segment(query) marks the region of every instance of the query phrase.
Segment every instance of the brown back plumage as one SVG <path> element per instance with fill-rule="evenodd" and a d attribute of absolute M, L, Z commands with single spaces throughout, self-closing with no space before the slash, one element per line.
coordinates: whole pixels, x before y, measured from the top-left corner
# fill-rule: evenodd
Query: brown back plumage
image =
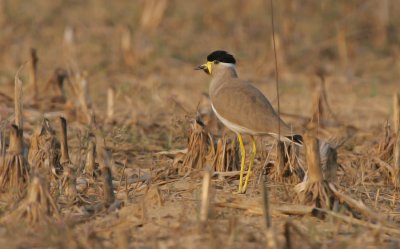
<path fill-rule="evenodd" d="M 289 126 L 281 120 L 266 97 L 256 88 L 250 84 L 239 79 L 236 74 L 234 67 L 219 64 L 214 66 L 210 88 L 210 95 L 212 103 L 216 112 L 225 119 L 235 124 L 246 128 L 258 134 L 278 134 L 279 122 L 282 123 L 280 127 L 282 136 L 291 136 L 293 134 Z"/>

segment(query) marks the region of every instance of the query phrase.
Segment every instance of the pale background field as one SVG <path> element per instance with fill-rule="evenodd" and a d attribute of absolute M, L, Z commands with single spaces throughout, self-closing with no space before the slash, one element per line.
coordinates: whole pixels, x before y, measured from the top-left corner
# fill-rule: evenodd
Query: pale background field
<path fill-rule="evenodd" d="M 156 0 L 147 1 L 65 0 L 1 0 L 0 5 L 0 91 L 12 98 L 15 72 L 29 57 L 30 48 L 36 48 L 39 57 L 38 72 L 39 95 L 48 95 L 46 83 L 56 68 L 73 68 L 86 73 L 92 110 L 107 139 L 113 143 L 116 161 L 127 161 L 126 167 L 135 170 L 140 168 L 165 172 L 152 181 L 163 200 L 163 206 L 137 185 L 128 195 L 119 188 L 117 198 L 126 203 L 119 212 L 93 214 L 77 222 L 70 222 L 76 211 L 66 211 L 65 225 L 61 222 L 33 232 L 23 226 L 0 225 L 0 244 L 9 248 L 123 248 L 125 241 L 129 248 L 213 248 L 223 246 L 229 248 L 265 248 L 264 226 L 261 216 L 238 209 L 215 207 L 209 226 L 203 231 L 198 230 L 198 211 L 201 181 L 201 176 L 198 172 L 183 178 L 177 175 L 170 158 L 155 156 L 157 152 L 185 148 L 190 124 L 208 89 L 209 77 L 193 68 L 205 62 L 207 54 L 218 49 L 227 50 L 236 56 L 239 76 L 254 83 L 277 107 L 270 2 L 257 0 L 212 1 Z M 392 121 L 392 95 L 400 89 L 400 4 L 395 0 L 311 1 L 275 0 L 275 26 L 280 82 L 280 105 L 283 119 L 301 131 L 305 129 L 305 123 L 291 114 L 307 118 L 311 116 L 314 90 L 319 81 L 316 72 L 324 70 L 329 104 L 343 127 L 355 127 L 358 133 L 338 153 L 339 163 L 350 169 L 346 172 L 339 170 L 338 186 L 355 198 L 363 200 L 370 207 L 387 215 L 399 225 L 399 193 L 380 174 L 360 183 L 360 169 L 375 171 L 370 158 L 372 152 L 383 136 L 384 123 Z M 399 239 L 375 230 L 353 226 L 331 219 L 322 221 L 311 217 L 293 217 L 313 241 L 324 248 L 399 248 Z M 86 124 L 75 117 L 66 115 L 70 125 L 69 134 L 73 161 L 80 158 L 76 140 L 78 134 L 85 133 Z M 49 110 L 44 107 L 38 109 L 26 99 L 26 140 L 30 138 L 34 127 Z M 272 203 L 292 203 L 295 195 L 292 186 L 271 183 Z M 216 196 L 231 196 L 237 185 L 236 179 L 231 181 L 213 181 Z M 115 121 L 110 123 L 106 119 L 107 90 L 110 86 L 115 89 Z M 254 179 L 248 193 L 239 198 L 251 206 L 260 204 L 260 192 Z M 3 125 L 12 115 L 12 106 L 2 100 L 0 117 Z M 21 72 L 25 97 L 32 93 L 27 69 Z M 279 239 L 283 241 L 282 224 L 289 218 L 278 216 L 273 218 Z M 294 248 L 310 248 L 300 237 L 293 236 Z M 260 151 L 255 166 L 260 170 L 265 160 L 266 151 Z M 1 207 L 0 216 L 6 215 L 11 209 L 3 203 Z M 67 43 L 68 31 L 73 33 L 73 42 Z M 258 139 L 259 145 L 266 142 L 262 139 Z M 118 171 L 114 178 L 119 179 Z"/>

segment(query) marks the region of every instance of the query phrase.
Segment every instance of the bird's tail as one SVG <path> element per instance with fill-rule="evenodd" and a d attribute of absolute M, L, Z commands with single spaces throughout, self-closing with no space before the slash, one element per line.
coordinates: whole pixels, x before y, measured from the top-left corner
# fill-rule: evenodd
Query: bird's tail
<path fill-rule="evenodd" d="M 284 137 L 288 139 L 292 142 L 298 145 L 301 145 L 302 147 L 303 143 L 303 137 L 301 135 L 297 134 L 293 135 Z"/>
<path fill-rule="evenodd" d="M 279 136 L 278 134 L 272 133 L 270 133 L 268 134 L 274 137 L 279 139 L 280 141 L 285 142 L 293 143 L 300 146 L 303 146 L 303 138 L 302 136 L 297 134 L 293 135 L 285 136 Z"/>

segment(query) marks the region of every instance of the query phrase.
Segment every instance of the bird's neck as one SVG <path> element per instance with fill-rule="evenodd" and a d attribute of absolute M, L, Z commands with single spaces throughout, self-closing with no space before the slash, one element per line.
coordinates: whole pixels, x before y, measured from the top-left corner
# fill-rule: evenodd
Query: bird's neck
<path fill-rule="evenodd" d="M 236 69 L 234 64 L 229 64 L 225 63 L 228 65 L 218 65 L 218 67 L 213 68 L 212 73 L 212 78 L 209 89 L 211 99 L 213 97 L 211 93 L 215 93 L 216 94 L 220 89 L 224 87 L 224 85 L 228 84 L 233 80 L 238 78 L 238 76 L 236 72 Z"/>
<path fill-rule="evenodd" d="M 224 63 L 220 62 L 217 66 L 214 67 L 212 71 L 212 75 L 213 79 L 220 78 L 237 78 L 238 76 L 237 74 L 235 65 L 230 63 Z"/>

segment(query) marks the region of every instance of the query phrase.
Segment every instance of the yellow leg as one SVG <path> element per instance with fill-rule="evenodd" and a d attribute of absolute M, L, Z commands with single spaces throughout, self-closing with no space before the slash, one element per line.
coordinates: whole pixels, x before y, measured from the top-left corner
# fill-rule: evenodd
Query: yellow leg
<path fill-rule="evenodd" d="M 251 170 L 253 165 L 256 154 L 256 144 L 253 136 L 250 136 L 252 144 L 252 154 L 250 159 L 248 171 L 246 177 L 245 182 L 242 189 L 242 193 L 245 193 L 247 188 L 248 182 L 251 174 Z"/>
<path fill-rule="evenodd" d="M 245 163 L 245 148 L 243 142 L 242 136 L 238 133 L 237 136 L 239 141 L 241 156 L 241 164 L 240 171 L 239 188 L 239 193 L 242 193 L 243 180 L 243 176 Z"/>

